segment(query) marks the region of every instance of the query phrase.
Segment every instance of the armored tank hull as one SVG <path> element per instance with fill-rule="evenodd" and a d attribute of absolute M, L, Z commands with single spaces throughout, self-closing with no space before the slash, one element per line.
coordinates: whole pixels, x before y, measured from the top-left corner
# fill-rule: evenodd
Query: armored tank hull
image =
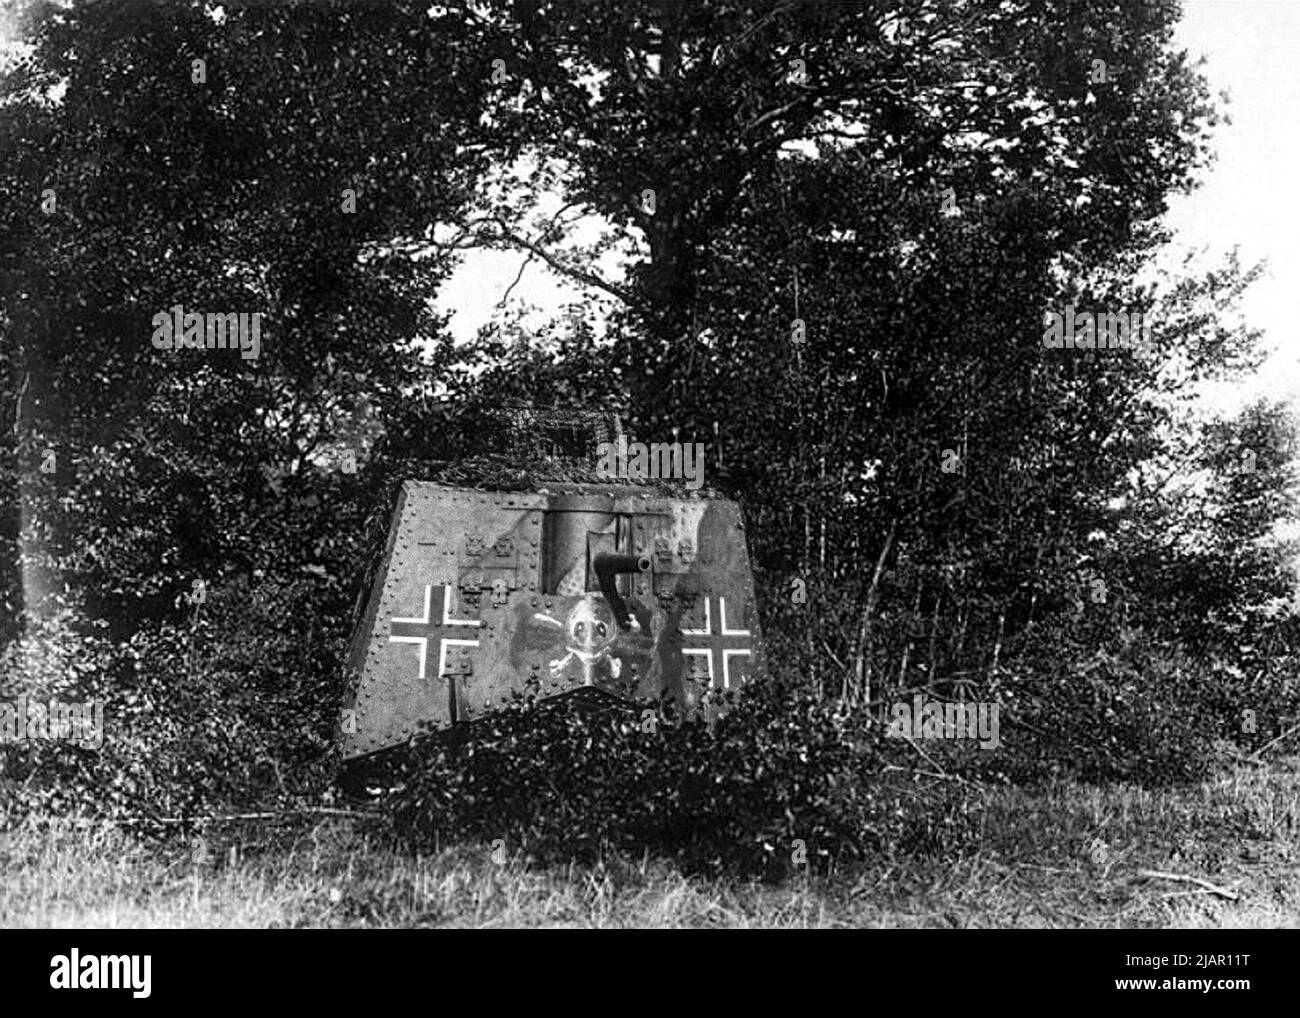
<path fill-rule="evenodd" d="M 555 482 L 533 491 L 497 492 L 412 481 L 401 488 L 387 540 L 347 659 L 352 682 L 337 731 L 344 759 L 351 763 L 400 745 L 422 730 L 436 730 L 475 720 L 521 696 L 541 698 L 592 689 L 624 703 L 650 702 L 680 718 L 692 717 L 718 701 L 715 692 L 737 689 L 763 671 L 757 609 L 740 508 L 735 502 L 712 496 L 670 497 L 655 488 Z"/>

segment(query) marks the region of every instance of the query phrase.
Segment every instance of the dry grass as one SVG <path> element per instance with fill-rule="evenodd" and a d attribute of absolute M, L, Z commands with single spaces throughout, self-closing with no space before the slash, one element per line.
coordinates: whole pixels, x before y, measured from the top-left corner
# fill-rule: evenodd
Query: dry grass
<path fill-rule="evenodd" d="M 655 860 L 558 870 L 530 868 L 513 858 L 496 864 L 488 847 L 458 847 L 424 859 L 404 855 L 366 839 L 349 820 L 336 818 L 286 832 L 246 829 L 214 839 L 212 859 L 199 863 L 185 845 L 160 846 L 136 840 L 120 829 L 69 825 L 11 828 L 0 833 L 0 926 L 97 927 L 437 926 L 725 927 L 940 926 L 981 927 L 1271 927 L 1300 925 L 1300 761 L 1290 760 L 1265 768 L 1240 768 L 1197 787 L 1160 792 L 1126 787 L 1100 789 L 1068 784 L 1035 791 L 1001 789 L 988 792 L 980 844 L 955 859 L 894 858 L 853 874 L 780 886 L 687 877 Z"/>

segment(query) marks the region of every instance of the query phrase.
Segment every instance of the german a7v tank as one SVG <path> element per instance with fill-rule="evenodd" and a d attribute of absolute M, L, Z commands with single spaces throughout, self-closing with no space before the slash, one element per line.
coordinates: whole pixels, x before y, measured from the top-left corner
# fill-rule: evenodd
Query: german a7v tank
<path fill-rule="evenodd" d="M 741 513 L 736 503 L 663 476 L 682 464 L 680 444 L 629 445 L 613 413 L 516 409 L 512 412 L 515 463 L 529 464 L 516 491 L 408 480 L 400 490 L 387 540 L 353 638 L 348 661 L 353 686 L 342 711 L 338 735 L 348 763 L 407 742 L 417 732 L 471 722 L 521 696 L 554 697 L 586 688 L 631 705 L 653 706 L 670 724 L 720 707 L 717 691 L 736 690 L 762 669 L 759 626 Z"/>

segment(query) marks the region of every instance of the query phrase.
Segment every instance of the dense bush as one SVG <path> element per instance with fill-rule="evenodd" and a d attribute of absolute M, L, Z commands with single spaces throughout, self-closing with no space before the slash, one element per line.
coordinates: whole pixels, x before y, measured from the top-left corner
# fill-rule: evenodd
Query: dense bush
<path fill-rule="evenodd" d="M 328 739 L 336 698 L 320 677 L 328 673 L 323 658 L 338 649 L 315 644 L 305 649 L 303 638 L 284 625 L 283 619 L 301 618 L 313 599 L 306 584 L 284 587 L 265 584 L 248 600 L 231 592 L 213 592 L 199 613 L 184 621 L 141 630 L 122 642 L 109 641 L 96 626 L 78 622 L 70 613 L 35 625 L 30 635 L 9 645 L 0 656 L 0 700 L 74 703 L 97 702 L 103 710 L 103 744 L 93 748 L 64 739 L 32 739 L 0 746 L 0 802 L 10 816 L 35 810 L 44 816 L 70 813 L 114 819 L 194 817 L 234 810 L 282 807 L 316 797 L 332 778 Z"/>
<path fill-rule="evenodd" d="M 669 726 L 649 714 L 589 710 L 575 697 L 538 705 L 518 705 L 480 723 L 462 740 L 433 734 L 417 738 L 402 763 L 403 778 L 385 797 L 382 822 L 389 833 L 415 850 L 431 850 L 460 839 L 496 842 L 541 862 L 593 859 L 607 852 L 664 855 L 690 871 L 732 871 L 776 877 L 807 867 L 815 872 L 896 851 L 942 852 L 954 849 L 973 835 L 974 802 L 960 783 L 891 780 L 878 730 L 795 687 L 764 683 L 746 689 L 731 712 L 710 727 L 701 721 Z"/>
<path fill-rule="evenodd" d="M 979 774 L 1024 782 L 1060 775 L 1093 782 L 1132 781 L 1153 786 L 1201 778 L 1214 763 L 1213 743 L 1227 734 L 1206 706 L 1207 674 L 1175 646 L 1162 645 L 1133 632 L 1122 640 L 1080 644 L 1068 632 L 1036 633 L 1016 657 L 987 684 L 1000 704 L 1002 744 L 998 753 L 983 755 L 976 761 Z"/>
<path fill-rule="evenodd" d="M 1061 776 L 1091 782 L 1129 781 L 1149 787 L 1199 780 L 1228 759 L 1263 749 L 1300 717 L 1300 688 L 1277 676 L 1295 656 L 1280 656 L 1269 671 L 1246 671 L 1229 661 L 1190 653 L 1180 645 L 1137 630 L 1083 635 L 1063 629 L 1036 632 L 1013 647 L 1007 663 L 984 682 L 970 686 L 966 698 L 999 703 L 1000 744 L 996 752 L 968 754 L 941 744 L 926 752 L 951 761 L 954 769 L 971 777 L 1027 783 Z"/>

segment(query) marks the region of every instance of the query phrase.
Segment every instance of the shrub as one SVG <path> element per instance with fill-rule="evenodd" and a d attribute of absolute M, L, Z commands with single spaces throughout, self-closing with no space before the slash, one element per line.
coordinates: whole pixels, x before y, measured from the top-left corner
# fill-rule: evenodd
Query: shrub
<path fill-rule="evenodd" d="M 336 698 L 319 677 L 328 673 L 327 659 L 338 649 L 289 630 L 283 620 L 310 618 L 310 586 L 266 584 L 255 595 L 213 592 L 196 618 L 145 627 L 116 643 L 70 613 L 45 622 L 34 622 L 27 635 L 5 647 L 0 659 L 0 700 L 98 701 L 103 705 L 104 740 L 97 749 L 65 741 L 36 740 L 0 746 L 0 791 L 10 816 L 32 813 L 50 817 L 71 814 L 109 819 L 180 817 L 294 805 L 319 795 L 332 778 L 329 738 Z"/>
<path fill-rule="evenodd" d="M 1259 747 L 1280 730 L 1280 719 L 1294 716 L 1298 706 L 1295 684 L 1247 673 L 1224 661 L 1189 653 L 1181 644 L 1135 629 L 1081 635 L 1063 630 L 1038 632 L 1010 652 L 1008 665 L 987 683 L 983 694 L 999 701 L 1002 744 L 998 753 L 978 754 L 965 773 L 1023 783 L 1064 776 L 1091 782 L 1126 781 L 1153 787 L 1203 779 L 1221 759 L 1224 746 Z M 1250 709 L 1257 724 L 1243 727 L 1243 711 Z"/>
<path fill-rule="evenodd" d="M 579 697 L 516 705 L 476 724 L 462 739 L 430 734 L 416 738 L 398 766 L 400 780 L 384 797 L 379 822 L 389 835 L 414 850 L 433 850 L 460 839 L 503 844 L 539 862 L 591 861 L 605 854 L 654 854 L 674 859 L 685 871 L 742 873 L 778 879 L 804 867 L 816 873 L 898 850 L 944 853 L 972 837 L 974 810 L 967 785 L 889 779 L 878 727 L 868 729 L 862 716 L 837 713 L 834 705 L 794 686 L 762 681 L 748 687 L 712 729 L 700 721 L 671 726 L 634 712 L 589 710 Z"/>

